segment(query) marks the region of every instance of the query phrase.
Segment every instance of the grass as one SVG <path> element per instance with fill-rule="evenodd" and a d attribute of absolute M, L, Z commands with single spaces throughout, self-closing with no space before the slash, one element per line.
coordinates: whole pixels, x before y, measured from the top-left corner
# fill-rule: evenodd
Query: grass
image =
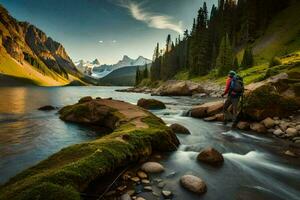
<path fill-rule="evenodd" d="M 140 158 L 150 156 L 153 151 L 166 151 L 175 150 L 178 143 L 177 138 L 163 122 L 163 121 L 147 111 L 143 112 L 149 113 L 141 120 L 148 125 L 148 128 L 136 128 L 133 124 L 129 123 L 122 124 L 112 133 L 99 139 L 93 141 L 75 145 L 65 148 L 36 165 L 26 170 L 14 177 L 7 183 L 0 188 L 0 200 L 13 199 L 46 199 L 80 199 L 80 192 L 84 190 L 91 181 L 108 174 L 118 167 L 124 166 L 131 162 L 136 162 Z M 111 113 L 120 118 L 121 114 L 115 111 Z M 70 107 L 66 109 L 70 111 Z"/>

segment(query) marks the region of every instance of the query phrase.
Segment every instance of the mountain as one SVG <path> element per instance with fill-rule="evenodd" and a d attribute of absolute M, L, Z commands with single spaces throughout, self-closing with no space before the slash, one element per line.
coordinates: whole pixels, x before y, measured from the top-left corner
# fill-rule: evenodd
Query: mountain
<path fill-rule="evenodd" d="M 144 65 L 152 63 L 152 61 L 148 59 L 143 57 L 144 56 L 140 56 L 136 59 L 133 59 L 125 55 L 124 55 L 122 59 L 115 64 L 113 65 L 102 65 L 98 67 L 94 67 L 92 71 L 93 71 L 93 76 L 98 78 L 102 78 L 106 76 L 111 73 L 111 72 L 120 68 L 132 66 L 144 66 Z"/>
<path fill-rule="evenodd" d="M 86 75 L 91 76 L 92 74 L 92 69 L 95 67 L 99 67 L 100 65 L 100 63 L 98 59 L 95 59 L 95 60 L 91 62 L 89 61 L 80 60 L 76 62 L 75 63 L 76 68 L 82 73 Z"/>
<path fill-rule="evenodd" d="M 67 53 L 63 45 L 55 41 L 38 28 L 26 22 L 20 22 L 13 18 L 4 7 L 0 5 L 0 55 L 2 59 L 0 61 L 0 72 L 3 76 L 2 77 L 6 76 L 20 78 L 19 80 L 28 80 L 38 85 L 50 86 L 57 85 L 63 85 L 68 84 L 74 80 L 81 79 L 82 75 L 77 69 Z M 5 82 L 0 78 L 0 83 L 5 84 Z"/>
<path fill-rule="evenodd" d="M 134 86 L 135 84 L 135 80 L 137 68 L 141 69 L 139 70 L 143 70 L 145 69 L 145 65 L 140 65 L 142 66 L 128 66 L 117 69 L 113 71 L 106 76 L 100 79 L 99 81 L 101 85 L 105 85 L 124 86 Z M 148 64 L 147 67 L 150 68 L 150 64 Z"/>

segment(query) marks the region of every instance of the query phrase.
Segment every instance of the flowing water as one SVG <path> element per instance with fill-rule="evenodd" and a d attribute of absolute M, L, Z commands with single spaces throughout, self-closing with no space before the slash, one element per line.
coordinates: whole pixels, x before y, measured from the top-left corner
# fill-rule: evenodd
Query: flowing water
<path fill-rule="evenodd" d="M 100 97 L 104 98 L 108 97 L 129 102 L 135 104 L 141 98 L 155 98 L 166 103 L 168 109 L 153 112 L 168 124 L 179 123 L 185 126 L 191 131 L 192 135 L 178 135 L 181 144 L 178 150 L 167 155 L 161 162 L 167 170 L 159 176 L 167 183 L 166 188 L 174 192 L 174 199 L 186 200 L 191 199 L 256 199 L 287 199 L 292 200 L 300 199 L 300 159 L 286 156 L 282 153 L 290 148 L 288 143 L 278 139 L 247 132 L 234 131 L 219 123 L 208 123 L 201 120 L 182 116 L 183 112 L 187 110 L 193 105 L 207 100 L 184 97 L 151 97 L 147 94 L 124 93 L 114 92 L 120 87 L 63 87 L 51 88 L 29 87 L 11 87 L 9 88 L 0 88 L 0 183 L 4 183 L 12 176 L 46 158 L 50 155 L 69 145 L 101 137 L 102 130 L 94 128 L 65 123 L 58 118 L 57 111 L 45 112 L 36 110 L 41 106 L 50 105 L 61 107 L 65 105 L 75 103 L 80 97 L 87 96 Z M 201 177 L 207 183 L 208 192 L 201 197 L 192 194 L 181 188 L 178 181 L 183 174 L 193 174 Z M 224 165 L 217 168 L 202 164 L 196 161 L 197 154 L 203 147 L 211 146 L 222 152 L 225 159 Z"/>

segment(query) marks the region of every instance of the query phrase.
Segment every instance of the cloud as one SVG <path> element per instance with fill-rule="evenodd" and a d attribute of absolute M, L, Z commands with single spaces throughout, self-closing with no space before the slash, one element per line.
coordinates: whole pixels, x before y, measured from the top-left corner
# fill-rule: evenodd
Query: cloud
<path fill-rule="evenodd" d="M 117 43 L 117 41 L 116 40 L 112 40 L 112 43 Z"/>
<path fill-rule="evenodd" d="M 101 43 L 101 44 L 105 42 L 102 40 L 100 40 L 99 43 Z"/>
<path fill-rule="evenodd" d="M 165 29 L 172 30 L 181 34 L 183 33 L 182 22 L 180 21 L 176 23 L 171 16 L 158 14 L 147 11 L 143 8 L 141 3 L 137 3 L 130 0 L 121 0 L 120 3 L 121 6 L 127 8 L 132 16 L 134 18 L 139 21 L 141 21 L 145 23 L 150 27 L 158 29 Z"/>

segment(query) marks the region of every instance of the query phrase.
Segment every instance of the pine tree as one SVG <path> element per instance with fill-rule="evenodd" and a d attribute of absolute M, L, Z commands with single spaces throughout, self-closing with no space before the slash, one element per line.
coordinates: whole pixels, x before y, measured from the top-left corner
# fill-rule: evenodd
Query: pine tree
<path fill-rule="evenodd" d="M 136 71 L 136 79 L 135 84 L 138 85 L 140 84 L 141 78 L 141 73 L 139 67 L 138 67 Z"/>
<path fill-rule="evenodd" d="M 242 70 L 243 69 L 246 69 L 252 67 L 254 64 L 254 60 L 252 50 L 252 48 L 248 46 L 245 50 L 243 58 L 241 65 Z"/>
<path fill-rule="evenodd" d="M 143 72 L 143 79 L 147 79 L 148 77 L 148 69 L 146 64 L 145 67 L 145 68 Z"/>
<path fill-rule="evenodd" d="M 219 52 L 216 63 L 216 66 L 218 70 L 218 75 L 221 76 L 225 75 L 232 69 L 233 59 L 233 53 L 232 48 L 230 43 L 228 34 L 227 33 L 225 37 L 223 37 L 219 50 Z"/>

